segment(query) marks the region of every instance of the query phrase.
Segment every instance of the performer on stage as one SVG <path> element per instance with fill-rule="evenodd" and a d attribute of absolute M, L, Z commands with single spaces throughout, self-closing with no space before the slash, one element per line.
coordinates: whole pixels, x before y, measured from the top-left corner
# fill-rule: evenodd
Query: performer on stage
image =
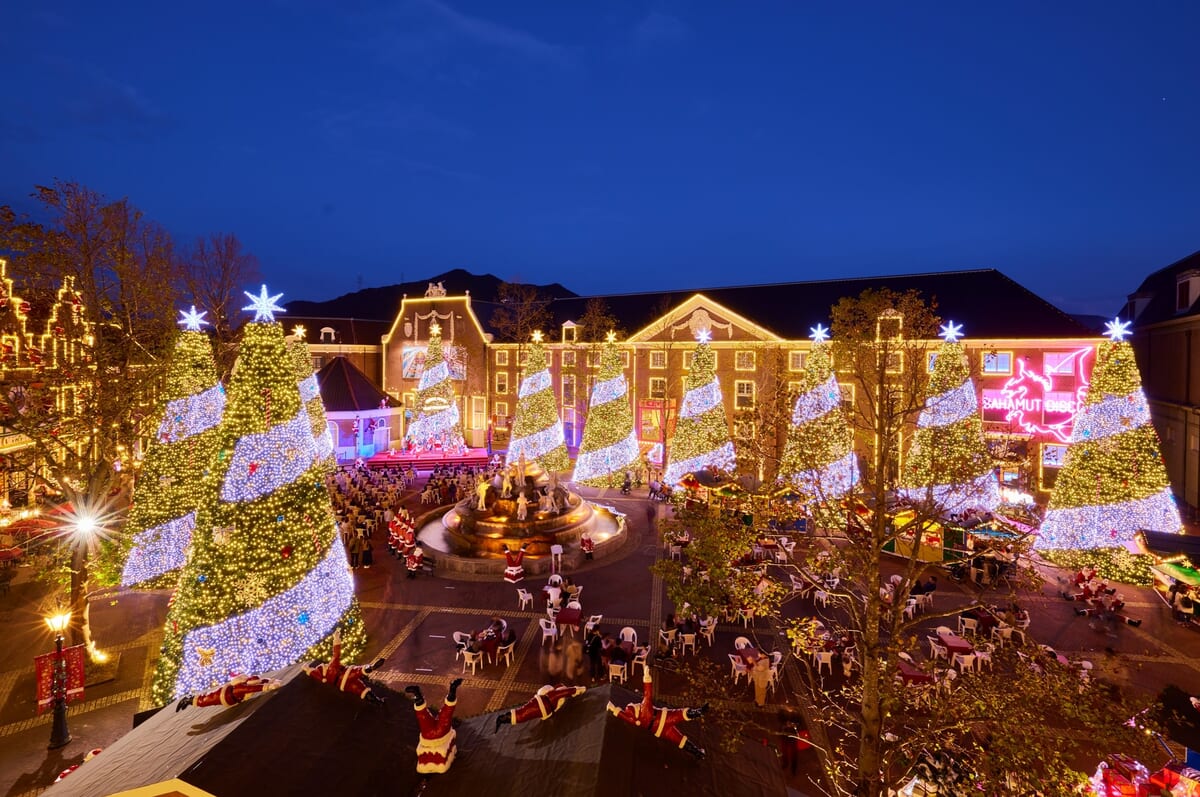
<path fill-rule="evenodd" d="M 280 680 L 251 675 L 238 675 L 224 685 L 215 690 L 198 695 L 185 695 L 176 705 L 177 712 L 191 705 L 199 707 L 218 706 L 231 706 L 240 703 L 265 691 L 272 691 L 283 686 Z"/>
<path fill-rule="evenodd" d="M 643 698 L 641 703 L 630 703 L 623 709 L 619 709 L 609 701 L 607 708 L 609 712 L 635 727 L 645 729 L 699 758 L 704 758 L 705 751 L 687 738 L 677 727 L 680 722 L 697 719 L 707 712 L 709 707 L 707 703 L 701 707 L 684 709 L 655 706 L 653 702 L 653 693 L 652 680 L 649 670 L 643 667 Z"/>
<path fill-rule="evenodd" d="M 417 747 L 417 772 L 426 774 L 446 772 L 452 764 L 456 754 L 456 732 L 452 726 L 457 690 L 464 679 L 456 678 L 450 682 L 448 693 L 442 708 L 438 710 L 427 705 L 419 686 L 412 685 L 405 688 L 405 692 L 411 695 L 415 701 L 414 708 L 420 731 L 420 736 Z"/>
<path fill-rule="evenodd" d="M 497 733 L 503 724 L 516 724 L 535 719 L 547 719 L 565 704 L 567 699 L 581 695 L 588 690 L 586 686 L 570 686 L 546 684 L 528 701 L 520 707 L 500 713 L 496 719 L 495 729 Z"/>
<path fill-rule="evenodd" d="M 522 545 L 517 551 L 512 551 L 505 545 L 503 547 L 506 561 L 506 565 L 504 579 L 510 583 L 517 583 L 524 579 L 523 559 L 528 545 Z"/>
<path fill-rule="evenodd" d="M 381 666 L 385 659 L 381 657 L 370 665 L 356 665 L 348 667 L 340 662 L 341 648 L 341 636 L 339 627 L 333 634 L 333 652 L 331 660 L 325 663 L 317 662 L 303 665 L 303 669 L 309 676 L 322 683 L 336 685 L 340 691 L 346 692 L 362 699 L 382 705 L 385 701 L 373 693 L 373 686 L 366 676 L 371 672 Z"/>

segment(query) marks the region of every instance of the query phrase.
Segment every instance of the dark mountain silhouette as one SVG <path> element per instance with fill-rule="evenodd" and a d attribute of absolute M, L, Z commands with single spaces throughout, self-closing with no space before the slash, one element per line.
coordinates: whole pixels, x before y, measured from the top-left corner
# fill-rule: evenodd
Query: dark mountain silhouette
<path fill-rule="evenodd" d="M 505 281 L 490 274 L 476 275 L 462 269 L 454 269 L 438 275 L 398 284 L 364 289 L 324 301 L 297 300 L 285 303 L 288 313 L 295 316 L 370 319 L 390 321 L 395 318 L 404 295 L 411 297 L 423 297 L 429 284 L 441 282 L 449 295 L 461 295 L 468 291 L 474 304 L 495 304 L 500 286 Z M 556 299 L 577 297 L 575 293 L 557 283 L 535 286 L 544 297 Z M 479 314 L 490 318 L 490 311 L 478 307 Z"/>

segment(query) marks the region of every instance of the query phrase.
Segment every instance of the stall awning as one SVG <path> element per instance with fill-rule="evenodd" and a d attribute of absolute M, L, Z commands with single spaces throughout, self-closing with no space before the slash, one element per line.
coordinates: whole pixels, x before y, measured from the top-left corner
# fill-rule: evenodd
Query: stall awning
<path fill-rule="evenodd" d="M 1200 586 L 1200 571 L 1179 563 L 1160 563 L 1151 566 L 1151 570 L 1190 586 Z"/>

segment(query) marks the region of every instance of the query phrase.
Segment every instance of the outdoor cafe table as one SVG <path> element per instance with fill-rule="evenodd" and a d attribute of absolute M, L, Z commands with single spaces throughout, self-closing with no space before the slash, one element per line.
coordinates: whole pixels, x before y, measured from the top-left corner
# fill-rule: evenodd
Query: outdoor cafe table
<path fill-rule="evenodd" d="M 582 610 L 578 608 L 563 608 L 557 614 L 555 620 L 560 629 L 564 626 L 572 626 L 579 627 L 582 615 Z"/>
<path fill-rule="evenodd" d="M 898 670 L 901 677 L 905 683 L 933 683 L 935 679 L 932 673 L 925 672 L 905 661 L 901 660 L 898 665 Z"/>
<path fill-rule="evenodd" d="M 948 649 L 951 654 L 972 654 L 974 649 L 971 643 L 962 637 L 953 634 L 939 633 L 938 637 L 941 644 Z"/>
<path fill-rule="evenodd" d="M 501 641 L 500 637 L 494 633 L 490 625 L 489 627 L 478 631 L 473 635 L 479 651 L 487 655 L 489 659 L 495 660 L 495 655 Z"/>
<path fill-rule="evenodd" d="M 998 625 L 998 619 L 993 613 L 982 608 L 976 607 L 976 608 L 962 613 L 962 616 L 976 620 L 978 625 L 979 633 L 986 635 L 990 633 L 992 628 Z"/>
<path fill-rule="evenodd" d="M 753 646 L 746 646 L 736 651 L 746 665 L 753 666 L 757 660 L 764 655 Z"/>

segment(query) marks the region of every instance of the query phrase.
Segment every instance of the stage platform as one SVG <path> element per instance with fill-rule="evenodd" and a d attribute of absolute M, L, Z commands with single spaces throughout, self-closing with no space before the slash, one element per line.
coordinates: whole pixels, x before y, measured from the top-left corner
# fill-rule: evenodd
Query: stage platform
<path fill-rule="evenodd" d="M 486 466 L 491 457 L 485 448 L 468 449 L 464 454 L 444 454 L 436 452 L 423 452 L 419 454 L 385 452 L 374 456 L 366 460 L 367 466 L 371 468 L 406 467 L 410 464 L 418 470 L 431 470 L 439 465 L 448 466 Z"/>

